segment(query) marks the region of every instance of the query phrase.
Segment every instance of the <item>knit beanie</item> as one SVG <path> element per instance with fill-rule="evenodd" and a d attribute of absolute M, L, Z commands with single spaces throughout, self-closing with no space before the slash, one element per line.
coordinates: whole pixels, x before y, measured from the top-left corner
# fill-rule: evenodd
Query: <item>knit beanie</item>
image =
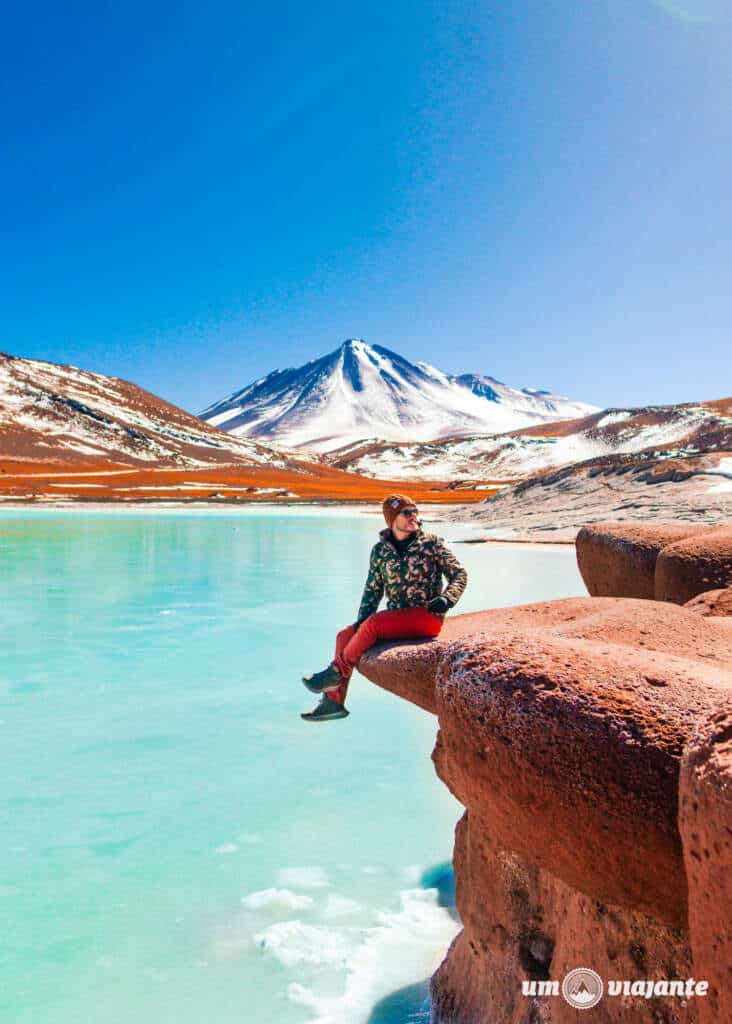
<path fill-rule="evenodd" d="M 402 509 L 416 507 L 414 501 L 407 496 L 398 494 L 392 494 L 385 499 L 382 506 L 384 517 L 388 527 L 391 529 L 394 521 Z"/>

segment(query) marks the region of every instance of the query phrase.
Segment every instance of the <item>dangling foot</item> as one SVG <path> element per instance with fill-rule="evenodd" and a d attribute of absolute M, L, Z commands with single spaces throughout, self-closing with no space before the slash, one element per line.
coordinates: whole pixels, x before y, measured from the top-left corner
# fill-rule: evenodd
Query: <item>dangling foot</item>
<path fill-rule="evenodd" d="M 302 682 L 309 691 L 315 693 L 323 693 L 335 690 L 341 685 L 343 679 L 338 669 L 334 663 L 331 663 L 325 670 L 303 677 Z"/>
<path fill-rule="evenodd" d="M 306 713 L 301 713 L 301 718 L 307 721 L 316 722 L 334 720 L 346 717 L 350 714 L 345 706 L 331 699 L 327 694 L 323 694 L 322 698 L 317 706 L 313 711 Z"/>

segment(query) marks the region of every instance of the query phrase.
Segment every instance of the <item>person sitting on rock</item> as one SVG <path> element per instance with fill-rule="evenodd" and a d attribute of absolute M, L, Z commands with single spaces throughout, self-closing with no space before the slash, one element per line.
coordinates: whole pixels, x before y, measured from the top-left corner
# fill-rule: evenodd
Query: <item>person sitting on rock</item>
<path fill-rule="evenodd" d="M 300 715 L 304 720 L 313 722 L 328 721 L 346 717 L 345 699 L 352 671 L 365 651 L 378 641 L 435 637 L 440 633 L 446 612 L 457 603 L 467 584 L 467 573 L 439 536 L 422 532 L 415 503 L 405 495 L 394 494 L 384 500 L 382 508 L 387 525 L 371 552 L 369 570 L 356 622 L 337 633 L 334 659 L 325 670 L 303 677 L 303 683 L 310 692 L 322 694 L 321 701 L 313 711 Z M 376 611 L 384 593 L 388 610 Z M 448 586 L 443 590 L 443 575 L 447 580 Z"/>

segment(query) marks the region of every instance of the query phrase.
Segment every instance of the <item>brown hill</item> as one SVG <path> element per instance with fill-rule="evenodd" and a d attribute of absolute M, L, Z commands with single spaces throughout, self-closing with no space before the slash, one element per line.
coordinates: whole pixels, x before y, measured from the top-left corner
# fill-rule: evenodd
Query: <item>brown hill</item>
<path fill-rule="evenodd" d="M 294 459 L 267 446 L 230 436 L 130 382 L 58 364 L 0 354 L 0 453 L 3 458 L 68 462 L 78 466 L 102 461 L 130 465 L 183 466 L 200 467 L 213 464 L 266 465 L 284 467 L 304 460 Z"/>

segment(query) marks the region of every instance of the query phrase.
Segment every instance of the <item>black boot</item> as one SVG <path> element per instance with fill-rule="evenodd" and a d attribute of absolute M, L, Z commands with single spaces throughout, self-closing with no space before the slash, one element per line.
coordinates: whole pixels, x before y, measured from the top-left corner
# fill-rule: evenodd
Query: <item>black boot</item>
<path fill-rule="evenodd" d="M 321 671 L 302 678 L 302 682 L 309 691 L 315 693 L 324 693 L 337 689 L 343 681 L 341 674 L 335 664 L 331 663 L 327 668 Z"/>
<path fill-rule="evenodd" d="M 334 720 L 346 717 L 350 714 L 345 706 L 331 699 L 327 694 L 323 694 L 322 698 L 317 706 L 313 711 L 306 713 L 301 713 L 301 718 L 307 721 L 316 722 Z"/>

